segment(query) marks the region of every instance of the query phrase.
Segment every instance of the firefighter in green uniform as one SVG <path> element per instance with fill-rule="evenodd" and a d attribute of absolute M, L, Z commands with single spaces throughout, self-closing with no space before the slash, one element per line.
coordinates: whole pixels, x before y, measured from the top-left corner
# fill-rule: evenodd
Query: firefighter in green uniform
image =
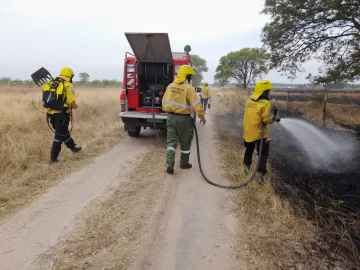
<path fill-rule="evenodd" d="M 42 86 L 44 107 L 46 108 L 46 112 L 51 124 L 55 131 L 55 133 L 51 151 L 50 163 L 59 163 L 58 156 L 61 150 L 61 145 L 64 144 L 73 152 L 77 152 L 81 151 L 81 147 L 75 144 L 74 140 L 70 135 L 68 128 L 70 120 L 71 109 L 77 109 L 78 106 L 75 101 L 75 97 L 72 82 L 72 80 L 74 73 L 70 67 L 64 67 L 60 72 L 60 76 L 59 76 Z"/>
<path fill-rule="evenodd" d="M 193 167 L 189 162 L 191 144 L 194 133 L 194 126 L 193 119 L 191 116 L 193 109 L 197 113 L 201 124 L 205 125 L 206 121 L 204 115 L 204 111 L 195 91 L 194 87 L 190 84 L 192 77 L 195 73 L 194 69 L 188 65 L 182 65 L 179 69 L 177 76 L 174 81 L 167 88 L 162 103 L 163 110 L 168 113 L 167 124 L 167 173 L 174 174 L 175 154 L 176 148 L 179 141 L 181 149 L 180 168 L 185 169 L 189 169 Z"/>

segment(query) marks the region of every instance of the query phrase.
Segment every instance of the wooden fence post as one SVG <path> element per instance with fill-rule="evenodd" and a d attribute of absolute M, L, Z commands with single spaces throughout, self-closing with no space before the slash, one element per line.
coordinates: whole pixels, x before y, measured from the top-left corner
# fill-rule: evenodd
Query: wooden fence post
<path fill-rule="evenodd" d="M 323 126 L 326 126 L 326 109 L 328 94 L 328 90 L 326 87 L 325 92 L 323 104 Z"/>
<path fill-rule="evenodd" d="M 290 91 L 287 91 L 287 101 L 286 112 L 285 117 L 287 117 L 287 113 L 289 110 L 290 109 L 289 100 Z"/>

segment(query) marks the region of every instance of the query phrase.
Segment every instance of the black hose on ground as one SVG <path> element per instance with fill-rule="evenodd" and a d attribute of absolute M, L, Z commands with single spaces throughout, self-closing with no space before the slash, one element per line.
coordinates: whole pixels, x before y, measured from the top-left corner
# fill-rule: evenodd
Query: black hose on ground
<path fill-rule="evenodd" d="M 246 186 L 252 181 L 253 181 L 256 175 L 258 168 L 259 168 L 260 160 L 262 153 L 263 146 L 264 140 L 264 136 L 265 126 L 263 123 L 262 128 L 261 135 L 261 139 L 256 167 L 254 171 L 247 181 L 241 184 L 237 185 L 229 186 L 218 184 L 208 179 L 204 173 L 202 167 L 200 153 L 199 141 L 198 136 L 198 132 L 196 127 L 195 114 L 193 123 L 195 131 L 196 141 L 197 154 L 198 164 L 200 171 L 201 174 L 205 181 L 211 185 L 221 188 L 228 189 L 238 189 Z"/>

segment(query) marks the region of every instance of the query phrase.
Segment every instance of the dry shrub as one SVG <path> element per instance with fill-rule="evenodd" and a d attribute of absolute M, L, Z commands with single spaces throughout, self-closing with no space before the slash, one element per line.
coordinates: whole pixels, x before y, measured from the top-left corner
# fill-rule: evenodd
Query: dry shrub
<path fill-rule="evenodd" d="M 2 119 L 0 125 L 0 220 L 13 212 L 30 201 L 37 195 L 44 192 L 48 187 L 56 183 L 66 173 L 84 163 L 85 160 L 107 150 L 111 146 L 119 142 L 123 134 L 121 122 L 118 115 L 119 111 L 119 97 L 120 89 L 90 89 L 77 89 L 76 92 L 79 108 L 74 111 L 74 124 L 72 135 L 75 141 L 83 147 L 83 151 L 76 154 L 71 153 L 63 144 L 60 158 L 68 160 L 63 164 L 49 165 L 50 151 L 53 135 L 46 123 L 46 119 L 41 100 L 41 93 L 39 89 L 28 89 L 23 93 L 14 88 L 14 91 L 1 91 L 0 115 Z"/>

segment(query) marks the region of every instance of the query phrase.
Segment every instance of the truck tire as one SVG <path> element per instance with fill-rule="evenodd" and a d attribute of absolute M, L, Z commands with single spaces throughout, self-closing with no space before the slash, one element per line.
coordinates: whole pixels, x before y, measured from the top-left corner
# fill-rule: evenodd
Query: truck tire
<path fill-rule="evenodd" d="M 135 127 L 135 131 L 128 131 L 128 135 L 131 137 L 138 137 L 140 135 L 141 127 Z"/>

